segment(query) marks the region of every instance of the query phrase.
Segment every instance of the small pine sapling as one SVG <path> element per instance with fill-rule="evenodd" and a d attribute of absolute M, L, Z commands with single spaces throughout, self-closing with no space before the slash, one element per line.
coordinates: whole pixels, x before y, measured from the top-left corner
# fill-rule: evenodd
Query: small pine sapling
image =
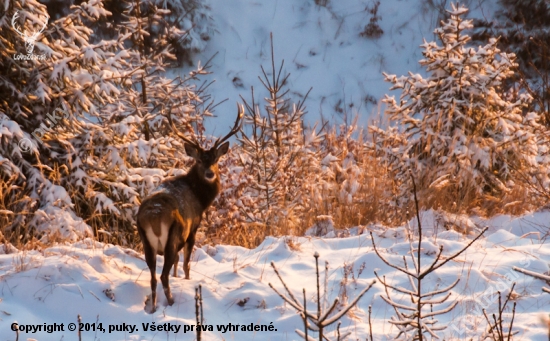
<path fill-rule="evenodd" d="M 237 201 L 250 197 L 255 199 L 247 206 L 240 206 L 241 215 L 248 226 L 261 225 L 266 234 L 278 235 L 297 234 L 306 212 L 310 211 L 310 202 L 308 194 L 312 192 L 312 178 L 322 173 L 319 152 L 315 147 L 320 141 L 319 137 L 304 127 L 305 101 L 309 93 L 309 90 L 298 103 L 292 103 L 289 97 L 288 80 L 290 73 L 283 73 L 284 61 L 276 68 L 273 47 L 273 39 L 271 35 L 271 70 L 267 71 L 261 66 L 262 74 L 260 80 L 267 93 L 263 113 L 254 98 L 255 94 L 253 87 L 250 101 L 243 100 L 246 111 L 243 131 L 248 132 L 240 140 L 240 165 L 248 175 L 248 181 L 241 197 Z"/>
<path fill-rule="evenodd" d="M 271 264 L 277 276 L 281 282 L 288 295 L 281 294 L 270 282 L 269 287 L 274 290 L 282 299 L 298 311 L 304 323 L 304 331 L 296 329 L 296 333 L 306 341 L 314 341 L 314 339 L 308 335 L 308 331 L 318 332 L 318 341 L 330 340 L 324 333 L 324 329 L 330 325 L 336 322 L 358 303 L 359 299 L 373 286 L 376 281 L 374 280 L 365 288 L 359 294 L 352 302 L 330 318 L 329 316 L 338 305 L 339 299 L 336 298 L 328 310 L 322 308 L 321 297 L 321 293 L 319 275 L 319 267 L 318 262 L 319 254 L 315 252 L 317 288 L 317 312 L 314 313 L 307 310 L 306 292 L 303 288 L 303 303 L 299 302 L 291 292 L 272 261 Z M 340 334 L 340 321 L 337 326 L 337 341 L 344 340 L 348 337 L 350 333 Z"/>
<path fill-rule="evenodd" d="M 383 300 L 394 308 L 397 317 L 392 317 L 390 323 L 396 326 L 399 332 L 396 338 L 403 336 L 420 341 L 427 340 L 425 334 L 437 339 L 436 331 L 444 330 L 447 326 L 439 325 L 435 317 L 449 312 L 457 305 L 458 301 L 453 302 L 445 308 L 433 311 L 433 307 L 445 303 L 450 296 L 450 292 L 460 280 L 458 279 L 445 288 L 426 291 L 422 291 L 423 279 L 447 263 L 460 255 L 487 231 L 487 226 L 471 241 L 459 251 L 442 259 L 443 248 L 441 244 L 434 260 L 429 265 L 422 268 L 421 263 L 422 237 L 422 227 L 420 219 L 418 200 L 416 194 L 416 183 L 411 175 L 418 230 L 418 244 L 415 257 L 412 241 L 410 241 L 410 253 L 414 269 L 410 269 L 404 255 L 403 257 L 404 267 L 392 264 L 380 253 L 376 245 L 372 232 L 370 234 L 373 248 L 378 257 L 387 265 L 407 275 L 410 283 L 411 289 L 395 286 L 389 283 L 385 277 L 381 278 L 375 270 L 374 272 L 385 288 L 386 296 L 381 296 Z M 412 305 L 406 305 L 395 301 L 390 294 L 390 289 L 399 293 L 410 296 Z M 424 311 L 429 307 L 429 311 Z"/>

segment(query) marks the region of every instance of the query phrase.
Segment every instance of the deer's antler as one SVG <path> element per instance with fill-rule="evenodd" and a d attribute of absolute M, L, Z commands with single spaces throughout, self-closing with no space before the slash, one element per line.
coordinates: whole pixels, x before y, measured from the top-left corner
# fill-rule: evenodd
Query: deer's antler
<path fill-rule="evenodd" d="M 171 113 L 171 109 L 170 111 L 169 109 L 167 118 L 170 125 L 174 133 L 187 143 L 195 147 L 200 148 L 199 142 L 198 142 L 194 136 L 190 139 L 185 136 L 180 132 L 177 129 L 172 120 Z"/>
<path fill-rule="evenodd" d="M 227 135 L 222 138 L 218 138 L 214 144 L 215 145 L 211 148 L 217 148 L 217 147 L 239 131 L 241 127 L 243 120 L 242 122 L 242 118 L 244 115 L 244 109 L 242 105 L 238 105 L 238 113 L 233 127 Z"/>

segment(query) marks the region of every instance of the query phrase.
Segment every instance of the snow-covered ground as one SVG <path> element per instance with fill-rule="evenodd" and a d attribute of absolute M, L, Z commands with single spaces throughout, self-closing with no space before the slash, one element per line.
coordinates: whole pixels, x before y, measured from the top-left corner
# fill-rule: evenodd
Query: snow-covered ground
<path fill-rule="evenodd" d="M 221 245 L 196 249 L 191 264 L 191 280 L 169 277 L 176 304 L 168 308 L 160 283 L 157 289 L 159 308 L 151 316 L 144 311 L 144 301 L 149 292 L 149 272 L 141 254 L 133 250 L 95 242 L 89 239 L 72 244 L 53 246 L 37 251 L 19 251 L 8 245 L 0 245 L 0 340 L 16 340 L 16 333 L 11 329 L 12 323 L 43 328 L 63 324 L 63 331 L 20 333 L 19 340 L 77 340 L 77 333 L 68 329 L 81 316 L 86 330 L 82 332 L 82 340 L 193 340 L 196 333 L 184 330 L 195 324 L 195 286 L 202 284 L 205 325 L 213 327 L 202 335 L 204 340 L 298 340 L 294 329 L 302 329 L 302 322 L 294 309 L 284 302 L 267 284 L 272 283 L 278 290 L 285 291 L 269 264 L 274 262 L 294 294 L 301 298 L 302 287 L 307 289 L 308 307 L 314 307 L 316 287 L 314 252 L 319 252 L 321 264 L 329 262 L 327 295 L 322 300 L 330 303 L 336 296 L 348 303 L 375 278 L 374 271 L 396 285 L 408 287 L 408 279 L 382 262 L 374 252 L 368 231 L 372 231 L 383 255 L 398 265 L 410 253 L 406 227 L 369 226 L 352 228 L 349 236 L 336 238 L 333 230 L 325 238 L 311 237 L 268 238 L 254 250 Z M 222 134 L 234 119 L 235 102 L 241 94 L 248 99 L 250 86 L 255 86 L 261 98 L 260 66 L 270 69 L 269 34 L 273 32 L 277 65 L 284 58 L 293 97 L 300 98 L 313 86 L 308 102 L 309 124 L 318 121 L 321 115 L 337 124 L 336 106 L 352 115 L 358 112 L 362 124 L 379 112 L 380 99 L 389 91 L 389 84 L 383 81 L 382 72 L 400 75 L 418 71 L 422 39 L 432 40 L 439 13 L 421 0 L 382 0 L 378 13 L 383 34 L 378 40 L 361 37 L 360 33 L 371 17 L 374 0 L 328 1 L 328 7 L 316 6 L 313 0 L 283 0 L 277 1 L 235 0 L 210 2 L 215 30 L 207 49 L 198 58 L 204 62 L 216 52 L 209 78 L 217 80 L 210 89 L 216 100 L 230 99 L 215 110 L 221 118 L 208 121 L 208 134 Z M 443 334 L 446 340 L 478 339 L 486 325 L 480 309 L 492 313 L 497 311 L 496 290 L 507 294 L 513 281 L 517 282 L 513 299 L 517 304 L 513 328 L 518 331 L 517 340 L 548 340 L 548 329 L 539 321 L 550 314 L 550 294 L 541 292 L 550 283 L 513 271 L 514 266 L 548 276 L 550 265 L 550 212 L 540 212 L 519 217 L 499 216 L 487 220 L 450 216 L 429 211 L 423 213 L 424 239 L 422 264 L 433 258 L 438 246 L 443 245 L 445 256 L 458 251 L 470 241 L 481 226 L 488 225 L 490 230 L 468 250 L 426 279 L 424 289 L 442 288 L 460 277 L 460 282 L 452 291 L 451 301 L 459 301 L 458 306 L 438 319 L 449 328 Z M 342 320 L 341 330 L 351 332 L 350 338 L 364 340 L 368 334 L 368 307 L 372 306 L 374 340 L 392 340 L 397 331 L 388 321 L 396 312 L 381 299 L 385 288 L 377 283 Z M 494 11 L 494 0 L 473 0 L 468 2 L 473 17 L 490 17 Z M 248 326 L 252 324 L 275 329 L 267 332 L 227 331 L 228 323 Z M 153 325 L 174 327 L 178 332 L 144 330 Z M 511 317 L 511 303 L 504 317 L 505 324 Z M 163 257 L 158 256 L 157 275 L 163 264 Z M 445 229 L 455 224 L 460 232 Z M 409 298 L 392 294 L 404 302 Z M 117 327 L 128 331 L 108 331 Z M 335 334 L 333 325 L 328 334 Z"/>
<path fill-rule="evenodd" d="M 297 297 L 302 297 L 301 290 L 306 287 L 309 308 L 313 310 L 316 284 L 314 252 L 319 252 L 322 271 L 325 259 L 329 264 L 327 298 L 331 303 L 337 296 L 344 300 L 343 267 L 352 265 L 345 288 L 348 303 L 375 278 L 373 270 L 392 283 L 407 287 L 409 282 L 404 275 L 388 267 L 374 254 L 368 231 L 373 231 L 377 245 L 385 257 L 400 265 L 402 255 L 408 256 L 409 246 L 404 227 L 388 229 L 380 226 L 351 229 L 356 235 L 343 238 L 292 237 L 268 238 L 257 248 L 253 250 L 230 246 L 203 247 L 194 251 L 191 264 L 191 280 L 169 277 L 176 304 L 168 308 L 159 280 L 158 290 L 158 311 L 150 316 L 144 310 L 144 301 L 149 292 L 149 272 L 141 254 L 129 249 L 87 240 L 69 245 L 49 247 L 41 251 L 18 251 L 4 245 L 0 257 L 0 340 L 15 340 L 16 334 L 10 329 L 14 320 L 21 325 L 63 324 L 66 331 L 21 333 L 18 340 L 77 340 L 76 332 L 68 331 L 69 323 L 77 323 L 77 315 L 81 315 L 83 323 L 101 323 L 104 331 L 82 331 L 82 340 L 194 340 L 195 333 L 184 333 L 184 327 L 195 324 L 195 286 L 202 284 L 205 325 L 212 325 L 212 331 L 203 332 L 203 340 L 299 340 L 294 330 L 302 328 L 302 322 L 297 313 L 268 287 L 269 282 L 282 292 L 283 288 L 270 266 L 273 261 L 288 285 Z M 519 333 L 515 340 L 547 341 L 548 333 L 540 321 L 541 316 L 550 314 L 550 294 L 541 292 L 542 287 L 550 285 L 541 280 L 513 271 L 511 267 L 516 266 L 539 273 L 548 273 L 550 264 L 549 212 L 541 212 L 520 217 L 499 216 L 487 221 L 453 217 L 428 211 L 422 214 L 425 235 L 422 260 L 425 265 L 432 258 L 435 246 L 444 245 L 444 255 L 448 255 L 465 246 L 476 232 L 473 222 L 490 226 L 486 234 L 464 253 L 437 271 L 424 285 L 425 290 L 447 285 L 460 277 L 460 282 L 452 291 L 451 299 L 459 302 L 455 309 L 439 318 L 440 322 L 449 327 L 444 333 L 446 340 L 464 339 L 471 334 L 476 341 L 487 322 L 475 312 L 485 308 L 490 314 L 497 311 L 496 290 L 509 291 L 512 280 L 517 282 L 514 299 L 517 303 L 514 327 Z M 374 340 L 392 340 L 397 330 L 386 321 L 395 313 L 380 297 L 385 288 L 377 282 L 350 312 L 342 318 L 341 330 L 351 331 L 350 339 L 366 340 L 368 329 L 368 306 L 372 305 Z M 217 331 L 228 324 L 273 326 L 275 330 L 266 332 L 240 331 Z M 144 331 L 145 324 L 180 326 L 179 332 Z M 452 225 L 469 226 L 471 234 L 467 236 L 443 227 Z M 109 334 L 109 326 L 135 326 L 134 332 L 113 331 Z M 157 274 L 162 270 L 163 258 L 158 255 Z M 503 321 L 510 321 L 511 303 Z M 334 324 L 328 335 L 334 335 Z"/>
<path fill-rule="evenodd" d="M 207 121 L 208 132 L 219 134 L 233 122 L 236 101 L 240 101 L 239 95 L 250 101 L 250 86 L 255 88 L 257 100 L 265 97 L 259 78 L 262 65 L 267 71 L 271 71 L 270 33 L 273 33 L 276 67 L 284 58 L 285 64 L 284 70 L 290 73 L 289 86 L 292 96 L 298 100 L 312 87 L 306 105 L 308 109 L 307 122 L 312 125 L 323 117 L 337 123 L 344 119 L 334 109 L 347 111 L 349 123 L 355 114 L 359 114 L 359 123 L 365 125 L 369 119 L 378 117 L 381 101 L 385 94 L 398 94 L 389 92 L 390 84 L 384 81 L 383 72 L 404 76 L 410 71 L 424 73 L 417 62 L 422 58 L 420 46 L 424 38 L 428 41 L 435 40 L 433 31 L 439 24 L 440 14 L 436 6 L 430 6 L 428 1 L 412 0 L 381 0 L 377 14 L 381 19 L 377 22 L 384 33 L 377 40 L 360 35 L 372 16 L 369 10 L 373 8 L 376 1 L 364 0 L 328 1 L 327 7 L 317 6 L 313 0 L 281 0 L 277 1 L 233 0 L 229 1 L 210 1 L 215 32 L 211 36 L 205 51 L 195 58 L 195 62 L 208 60 L 217 53 L 212 62 L 212 74 L 206 79 L 215 81 L 210 90 L 217 101 L 229 99 L 217 108 L 216 113 L 220 118 Z M 494 0 L 469 0 L 464 2 L 470 11 L 468 18 L 492 18 L 496 7 Z M 443 8 L 450 9 L 450 1 L 438 2 L 444 3 Z"/>

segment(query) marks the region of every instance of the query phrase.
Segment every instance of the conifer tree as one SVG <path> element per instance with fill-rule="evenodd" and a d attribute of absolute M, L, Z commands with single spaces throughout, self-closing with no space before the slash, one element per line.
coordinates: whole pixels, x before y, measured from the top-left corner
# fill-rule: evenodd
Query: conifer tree
<path fill-rule="evenodd" d="M 153 7 L 144 13 L 138 0 L 124 7 L 126 20 L 114 30 L 112 39 L 107 39 L 96 33 L 100 22 L 108 20 L 111 14 L 100 1 L 92 0 L 71 7 L 66 15 L 49 20 L 46 6 L 32 0 L 23 2 L 7 2 L 1 9 L 0 62 L 4 67 L 0 68 L 0 182 L 7 182 L 5 196 L 8 207 L 2 207 L 12 214 L 1 217 L 4 236 L 24 243 L 33 237 L 73 239 L 97 233 L 101 240 L 124 244 L 133 242 L 135 237 L 132 226 L 140 198 L 166 176 L 180 171 L 186 159 L 181 143 L 168 127 L 167 117 L 169 113 L 181 130 L 202 132 L 202 115 L 209 115 L 208 97 L 204 96 L 204 89 L 195 85 L 196 76 L 206 72 L 204 68 L 193 71 L 185 78 L 166 78 L 164 74 L 167 61 L 175 59 L 169 41 L 169 28 L 160 24 L 167 11 Z M 25 42 L 18 31 L 34 32 L 47 22 L 35 43 L 34 52 L 46 58 L 13 58 L 19 53 L 27 55 Z M 148 30 L 157 32 L 151 44 L 147 44 Z M 176 165 L 178 171 L 168 172 Z M 173 160 L 181 160 L 174 166 Z"/>
<path fill-rule="evenodd" d="M 284 61 L 279 68 L 275 68 L 275 60 L 272 52 L 271 57 L 271 69 L 269 73 L 262 68 L 261 82 L 268 94 L 263 111 L 255 100 L 253 90 L 251 102 L 245 101 L 245 119 L 241 138 L 238 155 L 239 174 L 229 175 L 233 182 L 234 198 L 225 195 L 223 211 L 232 212 L 232 216 L 236 218 L 236 207 L 241 227 L 248 230 L 256 230 L 261 235 L 297 234 L 306 229 L 302 224 L 304 215 L 312 205 L 314 187 L 318 184 L 323 175 L 319 146 L 322 139 L 314 129 L 304 128 L 305 102 L 307 95 L 297 103 L 292 103 L 288 95 L 287 81 L 290 74 L 282 74 Z"/>
<path fill-rule="evenodd" d="M 478 194 L 496 194 L 505 192 L 514 186 L 514 174 L 520 172 L 537 173 L 539 165 L 537 158 L 540 152 L 536 132 L 539 116 L 536 112 L 523 112 L 531 97 L 527 94 L 519 94 L 515 100 L 509 100 L 505 94 L 504 81 L 513 74 L 516 66 L 514 54 L 502 52 L 497 48 L 497 39 L 492 38 L 487 45 L 476 47 L 467 46 L 470 38 L 466 32 L 472 28 L 472 21 L 464 19 L 467 10 L 464 6 L 452 5 L 449 19 L 434 31 L 440 42 L 425 42 L 421 45 L 424 58 L 419 62 L 427 71 L 428 77 L 411 73 L 407 76 L 384 75 L 387 81 L 393 84 L 391 88 L 402 90 L 399 100 L 387 95 L 384 101 L 387 105 L 385 113 L 395 125 L 386 131 L 373 127 L 382 137 L 379 141 L 385 160 L 401 182 L 401 195 L 410 200 L 410 189 L 407 183 L 410 170 L 421 179 L 420 188 L 431 186 L 454 186 L 459 189 L 468 189 Z"/>

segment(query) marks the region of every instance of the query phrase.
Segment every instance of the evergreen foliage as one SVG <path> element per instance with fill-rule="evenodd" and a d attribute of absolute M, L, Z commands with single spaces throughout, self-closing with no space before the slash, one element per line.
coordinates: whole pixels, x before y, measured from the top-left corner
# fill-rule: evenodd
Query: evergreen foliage
<path fill-rule="evenodd" d="M 229 215 L 237 227 L 233 226 L 233 233 L 240 234 L 245 238 L 252 234 L 251 231 L 262 231 L 259 235 L 293 234 L 305 229 L 302 225 L 305 215 L 312 206 L 310 193 L 316 191 L 315 178 L 320 179 L 324 174 L 320 166 L 321 152 L 318 147 L 321 140 L 314 129 L 304 129 L 305 99 L 296 104 L 292 104 L 288 95 L 287 82 L 289 74 L 282 75 L 283 64 L 276 70 L 273 53 L 271 68 L 269 75 L 262 67 L 262 83 L 269 95 L 265 100 L 265 109 L 263 114 L 255 100 L 253 89 L 251 102 L 245 101 L 245 121 L 239 145 L 235 152 L 236 160 L 226 162 L 233 163 L 236 167 L 228 170 L 227 191 L 217 202 L 223 204 L 218 212 L 212 212 L 217 222 L 225 226 L 226 218 L 221 219 L 219 215 Z M 222 226 L 214 226 L 215 230 Z"/>
<path fill-rule="evenodd" d="M 178 126 L 190 127 L 192 123 L 201 132 L 203 115 L 209 115 L 208 98 L 203 96 L 204 89 L 193 84 L 197 76 L 206 72 L 203 67 L 193 71 L 185 79 L 164 77 L 166 61 L 176 58 L 171 52 L 168 30 L 158 32 L 151 49 L 146 46 L 147 32 L 161 20 L 166 11 L 144 14 L 140 12 L 140 6 L 126 7 L 124 15 L 129 19 L 119 26 L 113 39 L 95 41 L 93 28 L 102 20 L 108 20 L 110 14 L 101 1 L 91 0 L 72 7 L 67 15 L 49 21 L 35 45 L 34 54 L 44 54 L 44 58 L 14 58 L 18 54 L 26 54 L 24 41 L 14 26 L 26 32 L 36 31 L 48 18 L 47 7 L 35 1 L 9 2 L 0 14 L 1 22 L 0 53 L 1 63 L 0 92 L 2 96 L 0 107 L 0 178 L 11 185 L 9 210 L 18 214 L 4 218 L 5 233 L 9 236 L 20 236 L 19 241 L 23 243 L 41 235 L 44 242 L 50 237 L 75 239 L 96 233 L 107 241 L 124 244 L 134 241 L 135 235 L 132 226 L 139 198 L 166 176 L 167 170 L 174 166 L 173 160 L 186 160 L 180 141 L 174 140 L 167 124 L 166 113 L 171 110 Z M 18 25 L 10 25 L 15 13 Z"/>
<path fill-rule="evenodd" d="M 494 38 L 486 45 L 475 48 L 467 45 L 471 37 L 466 32 L 472 28 L 472 21 L 463 18 L 467 12 L 466 8 L 453 5 L 449 12 L 450 18 L 434 31 L 440 43 L 424 41 L 422 45 L 424 58 L 420 62 L 429 74 L 427 78 L 411 73 L 407 76 L 398 77 L 394 75 L 384 74 L 392 89 L 402 90 L 399 100 L 387 95 L 384 101 L 387 105 L 385 113 L 395 125 L 386 130 L 372 127 L 381 137 L 379 141 L 384 160 L 395 173 L 401 185 L 401 194 L 406 200 L 410 199 L 409 170 L 418 175 L 422 189 L 432 186 L 453 186 L 462 193 L 487 194 L 494 195 L 505 193 L 513 188 L 517 173 L 521 172 L 531 175 L 539 174 L 539 167 L 544 160 L 539 156 L 546 151 L 538 142 L 539 116 L 536 112 L 524 112 L 532 98 L 527 94 L 518 94 L 514 100 L 506 96 L 504 81 L 513 75 L 516 66 L 514 54 L 500 51 Z"/>

